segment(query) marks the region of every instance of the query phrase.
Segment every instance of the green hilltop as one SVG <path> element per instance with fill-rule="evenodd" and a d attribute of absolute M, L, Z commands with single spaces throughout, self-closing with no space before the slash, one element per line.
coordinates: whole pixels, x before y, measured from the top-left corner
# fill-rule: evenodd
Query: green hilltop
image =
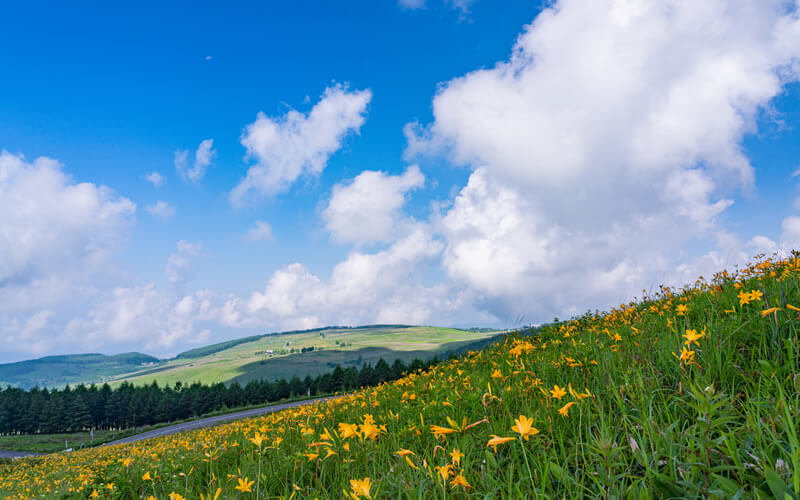
<path fill-rule="evenodd" d="M 155 382 L 159 384 L 237 382 L 244 383 L 251 380 L 313 376 L 330 371 L 337 365 L 359 367 L 366 363 L 375 364 L 381 358 L 390 363 L 397 359 L 409 362 L 416 358 L 424 360 L 437 356 L 443 357 L 493 337 L 500 332 L 487 329 L 460 329 L 424 326 L 396 325 L 370 325 L 358 327 L 331 327 L 254 335 L 188 350 L 166 361 L 145 354 L 129 353 L 110 356 L 91 354 L 56 356 L 0 365 L 0 385 L 11 385 L 27 389 L 33 387 L 58 387 L 68 384 L 110 383 L 113 387 L 126 381 L 139 385 Z"/>
<path fill-rule="evenodd" d="M 159 359 L 149 355 L 136 352 L 130 352 L 110 356 L 96 353 L 51 356 L 30 360 L 4 364 L 0 364 L 0 386 L 12 385 L 27 389 L 35 386 L 46 387 L 55 387 L 88 381 L 96 381 L 137 370 L 149 365 L 160 363 Z"/>

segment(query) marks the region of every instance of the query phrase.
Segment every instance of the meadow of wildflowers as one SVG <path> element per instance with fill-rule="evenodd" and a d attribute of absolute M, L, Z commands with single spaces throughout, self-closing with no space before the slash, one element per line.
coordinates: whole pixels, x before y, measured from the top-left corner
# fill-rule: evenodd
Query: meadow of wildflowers
<path fill-rule="evenodd" d="M 0 466 L 0 495 L 13 498 L 416 498 L 622 498 L 758 498 L 800 498 L 800 257 L 761 259 L 733 274 L 724 272 L 681 290 L 667 289 L 604 313 L 596 313 L 508 337 L 504 342 L 382 385 L 322 403 L 203 430 L 136 443 L 22 460 Z"/>

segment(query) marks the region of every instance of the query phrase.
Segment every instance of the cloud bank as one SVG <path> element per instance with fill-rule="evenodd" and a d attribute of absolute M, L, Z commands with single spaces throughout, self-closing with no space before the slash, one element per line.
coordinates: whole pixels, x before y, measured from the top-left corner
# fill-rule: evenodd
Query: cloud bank
<path fill-rule="evenodd" d="M 2 151 L 0 155 L 0 273 L 0 339 L 4 345 L 39 353 L 52 346 L 53 323 L 57 312 L 75 305 L 77 298 L 93 294 L 99 284 L 111 278 L 109 258 L 127 237 L 127 229 L 132 222 L 137 206 L 128 199 L 120 196 L 107 187 L 75 181 L 63 172 L 63 165 L 52 159 L 41 157 L 28 163 L 23 157 Z"/>
<path fill-rule="evenodd" d="M 702 241 L 713 247 L 727 235 L 717 221 L 738 190 L 752 189 L 755 173 L 741 146 L 744 135 L 756 131 L 757 120 L 788 83 L 799 80 L 800 32 L 797 9 L 782 1 L 703 2 L 626 0 L 587 1 L 563 0 L 544 10 L 520 35 L 509 58 L 488 69 L 477 70 L 441 85 L 433 101 L 434 121 L 428 125 L 410 124 L 405 129 L 408 140 L 407 158 L 442 154 L 455 164 L 475 169 L 468 183 L 441 217 L 439 225 L 447 243 L 442 263 L 450 276 L 483 295 L 488 309 L 502 318 L 521 311 L 537 317 L 560 312 L 580 313 L 584 308 L 630 297 L 645 284 L 676 283 L 675 268 L 688 257 L 684 250 L 689 241 Z M 732 263 L 741 256 L 728 250 Z"/>

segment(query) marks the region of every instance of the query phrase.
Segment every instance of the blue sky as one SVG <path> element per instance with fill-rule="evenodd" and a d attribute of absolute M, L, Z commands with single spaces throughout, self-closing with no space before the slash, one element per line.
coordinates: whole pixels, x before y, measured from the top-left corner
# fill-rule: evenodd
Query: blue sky
<path fill-rule="evenodd" d="M 399 1 L 246 3 L 28 4 L 3 7 L 0 41 L 0 239 L 0 338 L 9 345 L 0 362 L 53 353 L 138 350 L 166 356 L 195 345 L 267 331 L 328 325 L 388 322 L 498 327 L 563 317 L 625 301 L 661 283 L 678 286 L 763 252 L 784 252 L 800 245 L 798 170 L 800 166 L 800 27 L 796 3 L 787 1 L 747 2 L 729 10 L 721 0 L 703 4 L 635 0 L 527 2 L 472 0 Z M 157 186 L 145 177 L 155 172 L 164 180 Z M 194 160 L 204 143 L 207 161 Z M 249 172 L 254 181 L 237 190 Z M 175 159 L 186 151 L 186 166 Z"/>

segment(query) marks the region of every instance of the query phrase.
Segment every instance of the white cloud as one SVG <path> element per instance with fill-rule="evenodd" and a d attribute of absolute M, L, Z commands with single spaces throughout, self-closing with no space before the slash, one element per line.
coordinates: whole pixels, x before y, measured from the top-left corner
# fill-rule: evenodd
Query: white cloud
<path fill-rule="evenodd" d="M 454 9 L 458 10 L 463 14 L 469 14 L 471 5 L 476 1 L 474 0 L 445 0 L 444 4 Z M 426 0 L 398 0 L 398 5 L 403 8 L 412 10 L 421 9 L 426 6 Z"/>
<path fill-rule="evenodd" d="M 157 202 L 151 205 L 146 206 L 146 210 L 152 215 L 161 219 L 166 220 L 172 217 L 175 213 L 175 208 L 167 202 L 159 200 Z"/>
<path fill-rule="evenodd" d="M 452 295 L 445 285 L 425 286 L 421 284 L 427 265 L 433 263 L 442 250 L 441 243 L 433 239 L 428 228 L 420 224 L 416 229 L 384 250 L 370 254 L 354 251 L 343 261 L 335 266 L 330 278 L 326 281 L 313 274 L 302 264 L 296 263 L 274 272 L 268 281 L 263 292 L 255 292 L 248 298 L 231 298 L 222 309 L 221 321 L 228 326 L 248 327 L 277 325 L 282 328 L 307 328 L 333 324 L 354 325 L 372 322 L 400 322 L 423 323 L 435 313 L 454 310 L 461 306 L 460 298 Z"/>
<path fill-rule="evenodd" d="M 787 251 L 794 249 L 800 249 L 800 216 L 791 216 L 786 218 L 782 222 L 782 230 L 781 241 L 783 248 Z"/>
<path fill-rule="evenodd" d="M 195 243 L 182 240 L 178 242 L 176 251 L 168 257 L 166 268 L 166 273 L 168 281 L 173 284 L 184 284 L 193 277 L 192 266 L 193 260 L 201 254 L 203 246 L 199 243 Z"/>
<path fill-rule="evenodd" d="M 207 338 L 211 328 L 307 328 L 320 325 L 383 322 L 466 323 L 475 318 L 511 320 L 522 315 L 534 322 L 608 306 L 663 283 L 680 284 L 747 259 L 752 253 L 781 251 L 800 246 L 800 216 L 785 217 L 781 236 L 740 238 L 723 228 L 724 215 L 740 189 L 751 189 L 756 175 L 741 145 L 744 135 L 756 131 L 757 118 L 800 70 L 800 20 L 787 3 L 778 1 L 562 0 L 544 11 L 520 36 L 510 59 L 442 84 L 433 101 L 434 120 L 429 126 L 408 125 L 409 154 L 440 154 L 472 170 L 469 181 L 427 221 L 417 221 L 402 212 L 408 193 L 426 182 L 416 166 L 397 176 L 370 170 L 335 188 L 321 216 L 333 239 L 347 243 L 381 245 L 371 253 L 357 246 L 326 276 L 298 263 L 275 270 L 262 289 L 239 297 L 186 289 L 202 246 L 181 240 L 165 266 L 167 285 L 126 283 L 108 271 L 108 257 L 133 217 L 135 205 L 104 187 L 71 181 L 51 159 L 27 162 L 5 152 L 0 159 L 0 341 L 39 353 L 58 346 L 134 345 L 137 349 L 162 349 Z M 301 177 L 317 177 L 348 134 L 360 131 L 372 93 L 336 87 L 329 88 L 309 113 L 293 111 L 272 119 L 262 114 L 243 131 L 242 142 L 253 162 L 245 179 L 229 195 L 235 204 L 251 194 L 271 195 L 286 190 Z M 176 167 L 199 180 L 214 156 L 210 139 L 198 148 L 191 168 L 188 151 L 176 156 Z M 247 237 L 261 240 L 271 233 L 268 223 L 257 220 Z"/>
<path fill-rule="evenodd" d="M 131 346 L 138 350 L 161 352 L 178 344 L 196 343 L 208 340 L 210 329 L 202 326 L 215 321 L 221 315 L 217 304 L 221 299 L 208 290 L 185 292 L 185 286 L 194 274 L 193 263 L 202 252 L 202 244 L 180 240 L 176 246 L 176 251 L 169 255 L 165 270 L 169 286 L 161 288 L 152 283 L 142 285 L 116 286 L 102 293 L 86 314 L 73 318 L 64 329 L 63 337 L 75 346 L 96 349 L 102 346 Z"/>
<path fill-rule="evenodd" d="M 413 224 L 413 221 L 404 217 L 401 210 L 406 201 L 406 195 L 410 190 L 422 187 L 424 183 L 424 177 L 417 166 L 413 164 L 402 175 L 394 176 L 378 171 L 364 171 L 349 183 L 334 185 L 332 197 L 322 213 L 322 217 L 334 240 L 341 242 L 366 243 L 381 241 L 388 242 L 398 238 L 399 233 L 403 232 L 399 226 Z"/>
<path fill-rule="evenodd" d="M 476 0 L 447 0 L 446 3 L 455 9 L 461 11 L 462 14 L 470 14 L 470 7 Z"/>
<path fill-rule="evenodd" d="M 411 9 L 419 9 L 425 7 L 425 0 L 398 0 L 398 5 L 404 8 Z"/>
<path fill-rule="evenodd" d="M 340 84 L 326 89 L 320 100 L 307 115 L 292 109 L 281 117 L 271 118 L 259 111 L 256 121 L 248 125 L 243 132 L 241 142 L 247 150 L 247 155 L 256 161 L 249 169 L 246 176 L 230 194 L 232 204 L 241 204 L 251 191 L 266 196 L 285 191 L 301 176 L 315 177 L 323 171 L 330 156 L 341 148 L 344 137 L 351 132 L 358 133 L 365 120 L 366 107 L 371 98 L 371 90 L 349 91 Z"/>
<path fill-rule="evenodd" d="M 6 346 L 13 346 L 17 350 L 40 354 L 45 352 L 52 347 L 52 342 L 47 333 L 47 328 L 50 321 L 54 314 L 54 310 L 44 309 L 28 315 L 24 322 L 20 322 L 20 320 L 15 318 L 9 320 L 9 316 L 5 318 L 5 324 L 1 323 L 0 334 L 0 338 L 3 338 Z M 1 313 L 0 318 L 4 318 Z"/>
<path fill-rule="evenodd" d="M 0 278 L 0 344 L 14 346 L 15 350 L 39 353 L 51 349 L 55 343 L 53 331 L 61 325 L 60 314 L 96 293 L 97 288 L 110 279 L 113 273 L 109 258 L 126 237 L 137 206 L 129 200 L 119 196 L 107 187 L 85 182 L 79 183 L 64 173 L 62 165 L 54 160 L 42 157 L 28 162 L 21 156 L 2 151 L 0 157 Z"/>
<path fill-rule="evenodd" d="M 748 246 L 754 251 L 752 252 L 754 255 L 761 254 L 770 255 L 779 249 L 776 243 L 767 237 L 762 235 L 755 236 L 749 241 Z"/>
<path fill-rule="evenodd" d="M 200 182 L 205 175 L 207 169 L 213 162 L 216 157 L 216 151 L 213 147 L 213 139 L 207 139 L 202 141 L 195 152 L 194 162 L 192 166 L 189 165 L 188 150 L 176 150 L 174 154 L 174 165 L 176 170 L 183 180 L 195 183 Z"/>
<path fill-rule="evenodd" d="M 270 225 L 266 221 L 257 220 L 254 225 L 246 232 L 245 238 L 250 241 L 271 241 L 273 237 L 272 229 Z"/>
<path fill-rule="evenodd" d="M 735 189 L 752 189 L 755 174 L 740 144 L 745 134 L 756 131 L 756 119 L 788 82 L 799 79 L 800 25 L 796 11 L 782 1 L 700 2 L 641 0 L 561 1 L 546 9 L 520 35 L 509 60 L 441 84 L 433 102 L 434 122 L 428 126 L 409 123 L 407 159 L 420 154 L 445 154 L 452 162 L 475 169 L 467 185 L 441 217 L 439 228 L 447 242 L 442 263 L 450 276 L 482 295 L 486 309 L 508 318 L 524 312 L 546 318 L 551 314 L 575 313 L 630 297 L 646 283 L 676 282 L 684 276 L 677 264 L 696 260 L 693 271 L 709 272 L 701 267 L 737 261 L 743 247 L 718 247 L 697 260 L 686 249 L 690 240 L 715 247 L 728 239 L 717 219 L 731 204 Z M 756 239 L 750 244 L 769 248 L 766 240 Z"/>
<path fill-rule="evenodd" d="M 159 289 L 153 284 L 141 286 L 115 288 L 90 310 L 86 316 L 74 319 L 67 325 L 65 335 L 78 346 L 96 348 L 107 345 L 127 345 L 146 352 L 156 350 L 160 352 L 179 343 L 200 343 L 208 340 L 211 331 L 207 328 L 199 329 L 195 326 L 200 322 L 206 322 L 216 317 L 218 313 L 212 304 L 214 296 L 206 291 L 199 291 L 186 295 L 175 294 Z"/>
<path fill-rule="evenodd" d="M 21 157 L 2 151 L 0 155 L 0 257 L 0 289 L 26 287 L 62 274 L 85 273 L 101 268 L 126 232 L 127 225 L 131 222 L 136 206 L 130 200 L 118 196 L 109 188 L 89 183 L 77 183 L 62 172 L 62 165 L 54 160 L 42 157 L 28 163 Z"/>
<path fill-rule="evenodd" d="M 160 188 L 164 183 L 166 179 L 160 173 L 156 172 L 151 172 L 144 177 L 149 182 L 156 188 Z"/>

